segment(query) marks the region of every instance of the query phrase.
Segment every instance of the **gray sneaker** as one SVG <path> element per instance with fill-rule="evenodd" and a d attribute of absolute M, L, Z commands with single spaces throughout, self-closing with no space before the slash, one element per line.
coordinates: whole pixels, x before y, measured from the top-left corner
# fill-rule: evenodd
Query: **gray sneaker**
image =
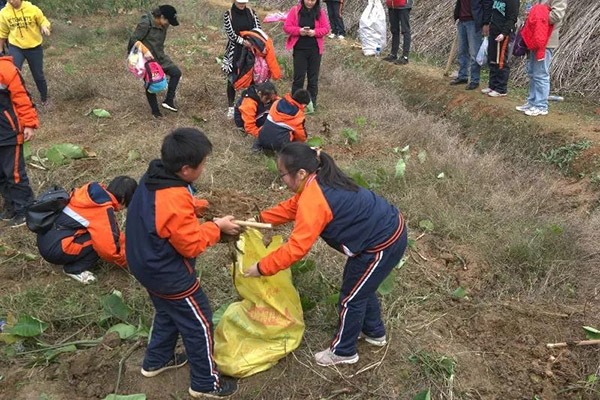
<path fill-rule="evenodd" d="M 340 364 L 352 364 L 356 363 L 359 359 L 358 353 L 351 356 L 341 356 L 334 354 L 329 348 L 315 354 L 314 357 L 317 364 L 321 366 L 330 366 Z"/>
<path fill-rule="evenodd" d="M 363 339 L 368 343 L 376 346 L 381 347 L 385 346 L 387 344 L 387 340 L 386 335 L 384 335 L 380 337 L 371 337 L 363 333 L 361 333 L 359 337 L 359 339 Z"/>

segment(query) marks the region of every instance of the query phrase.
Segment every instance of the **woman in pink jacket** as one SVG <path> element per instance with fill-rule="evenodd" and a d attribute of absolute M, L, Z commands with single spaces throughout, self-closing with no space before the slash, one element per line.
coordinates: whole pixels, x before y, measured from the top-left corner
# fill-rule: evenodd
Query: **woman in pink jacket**
<path fill-rule="evenodd" d="M 292 88 L 292 94 L 303 87 L 306 75 L 308 79 L 307 89 L 311 95 L 313 106 L 316 108 L 318 90 L 318 82 L 324 38 L 330 32 L 330 25 L 327 17 L 325 11 L 321 9 L 320 0 L 300 0 L 299 4 L 291 9 L 288 15 L 283 28 L 285 33 L 289 35 L 285 45 L 288 50 L 293 50 L 294 70 L 294 74 Z"/>

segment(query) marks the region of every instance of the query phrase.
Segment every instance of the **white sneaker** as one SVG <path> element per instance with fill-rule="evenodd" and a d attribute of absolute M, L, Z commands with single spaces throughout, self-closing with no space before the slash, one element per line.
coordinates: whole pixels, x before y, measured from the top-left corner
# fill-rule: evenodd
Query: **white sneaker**
<path fill-rule="evenodd" d="M 336 35 L 332 33 L 328 35 L 328 38 L 333 39 L 337 36 Z"/>
<path fill-rule="evenodd" d="M 525 112 L 526 115 L 531 116 L 544 116 L 548 114 L 548 110 L 544 110 L 536 107 L 532 107 L 525 111 Z"/>
<path fill-rule="evenodd" d="M 338 364 L 352 364 L 356 363 L 359 359 L 358 354 L 350 356 L 341 356 L 334 354 L 329 348 L 315 354 L 314 357 L 317 364 L 321 366 L 330 366 Z"/>
<path fill-rule="evenodd" d="M 487 94 L 491 92 L 492 90 L 492 89 L 488 87 L 489 88 L 485 88 L 481 89 L 481 91 L 483 94 Z"/>
<path fill-rule="evenodd" d="M 228 120 L 232 120 L 234 117 L 234 107 L 229 107 L 228 110 L 227 114 L 227 118 Z"/>
<path fill-rule="evenodd" d="M 78 274 L 72 274 L 64 272 L 66 275 L 79 282 L 86 285 L 92 283 L 96 281 L 96 277 L 95 276 L 92 272 L 88 271 L 84 271 Z"/>
<path fill-rule="evenodd" d="M 338 39 L 341 40 L 345 40 L 345 37 L 342 35 L 338 35 Z"/>
<path fill-rule="evenodd" d="M 385 346 L 387 344 L 386 335 L 384 335 L 381 337 L 371 337 L 362 333 L 359 335 L 359 339 L 363 339 L 368 343 L 376 346 L 381 347 Z"/>
<path fill-rule="evenodd" d="M 520 106 L 515 107 L 516 110 L 518 111 L 525 112 L 531 108 L 532 108 L 532 105 L 528 104 L 530 103 L 526 103 Z"/>
<path fill-rule="evenodd" d="M 506 93 L 500 93 L 494 90 L 492 90 L 486 94 L 491 97 L 503 97 L 507 95 Z"/>

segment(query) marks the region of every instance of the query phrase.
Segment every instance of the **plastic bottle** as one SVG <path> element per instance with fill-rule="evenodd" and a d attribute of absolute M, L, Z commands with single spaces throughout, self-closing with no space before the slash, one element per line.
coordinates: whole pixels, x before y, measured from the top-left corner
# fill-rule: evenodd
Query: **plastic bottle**
<path fill-rule="evenodd" d="M 0 319 L 0 333 L 3 332 L 4 328 L 6 324 L 6 320 L 4 319 Z"/>
<path fill-rule="evenodd" d="M 376 54 L 378 57 L 381 53 L 381 47 L 377 47 L 376 50 Z"/>
<path fill-rule="evenodd" d="M 561 96 L 551 95 L 549 96 L 548 97 L 548 101 L 564 101 L 564 97 Z"/>

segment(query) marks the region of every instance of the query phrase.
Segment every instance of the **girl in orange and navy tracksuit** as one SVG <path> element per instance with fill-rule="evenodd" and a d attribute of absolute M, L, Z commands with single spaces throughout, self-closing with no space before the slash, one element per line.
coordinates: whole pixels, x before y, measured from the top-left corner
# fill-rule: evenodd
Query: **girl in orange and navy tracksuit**
<path fill-rule="evenodd" d="M 136 188 L 137 184 L 132 178 L 122 176 L 114 179 L 107 187 L 97 182 L 92 182 L 74 190 L 68 203 L 56 220 L 52 229 L 42 234 L 37 234 L 37 245 L 41 255 L 48 262 L 64 266 L 64 272 L 70 275 L 78 275 L 90 269 L 100 258 L 121 267 L 126 267 L 125 244 L 125 236 L 118 226 L 115 215 L 122 207 L 126 207 L 131 199 Z"/>
<path fill-rule="evenodd" d="M 277 225 L 294 221 L 294 228 L 287 243 L 252 266 L 245 272 L 245 276 L 273 275 L 305 257 L 319 236 L 330 246 L 348 256 L 340 292 L 338 329 L 329 348 L 314 355 L 318 365 L 331 365 L 341 363 L 353 363 L 358 361 L 357 340 L 361 333 L 371 344 L 385 345 L 385 330 L 376 293 L 378 287 L 402 258 L 407 244 L 407 233 L 403 216 L 396 208 L 381 197 L 357 185 L 337 167 L 331 157 L 302 143 L 291 143 L 280 152 L 277 163 L 282 178 L 286 184 L 297 195 L 258 215 L 260 221 Z"/>
<path fill-rule="evenodd" d="M 243 91 L 241 96 L 236 105 L 234 113 L 234 120 L 238 128 L 243 129 L 245 133 L 255 138 L 258 138 L 259 130 L 264 124 L 268 115 L 269 110 L 273 103 L 278 98 L 275 86 L 270 82 L 264 82 L 260 84 L 250 86 L 247 90 Z"/>
<path fill-rule="evenodd" d="M 263 149 L 268 150 L 278 151 L 291 142 L 305 142 L 307 138 L 305 127 L 305 114 L 304 109 L 306 105 L 310 103 L 310 93 L 304 89 L 298 89 L 292 97 L 288 92 L 283 98 L 276 101 L 272 105 L 266 120 L 258 135 L 258 146 Z"/>
<path fill-rule="evenodd" d="M 2 220 L 11 220 L 11 226 L 25 225 L 25 206 L 34 199 L 33 192 L 30 186 L 25 167 L 25 163 L 23 155 L 23 146 L 25 139 L 32 135 L 33 129 L 39 128 L 39 122 L 36 110 L 30 96 L 25 87 L 23 79 L 19 71 L 13 63 L 12 57 L 4 56 L 0 55 L 0 193 L 4 200 L 4 210 L 1 215 Z"/>

